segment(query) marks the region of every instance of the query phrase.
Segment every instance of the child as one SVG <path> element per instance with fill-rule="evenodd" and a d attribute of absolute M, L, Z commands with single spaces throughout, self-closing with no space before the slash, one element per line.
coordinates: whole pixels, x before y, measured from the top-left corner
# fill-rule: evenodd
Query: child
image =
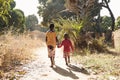
<path fill-rule="evenodd" d="M 48 50 L 48 56 L 50 59 L 51 63 L 51 67 L 54 67 L 55 63 L 54 59 L 55 57 L 55 51 L 57 40 L 58 42 L 56 34 L 54 30 L 54 24 L 50 24 L 49 29 L 50 29 L 46 34 L 46 42 Z"/>
<path fill-rule="evenodd" d="M 64 48 L 63 52 L 63 56 L 65 59 L 66 64 L 67 66 L 70 62 L 70 52 L 72 51 L 73 53 L 73 47 L 72 43 L 69 38 L 69 36 L 70 35 L 66 34 L 64 35 L 64 39 L 60 45 L 58 45 L 58 49 L 59 48 L 63 46 Z"/>

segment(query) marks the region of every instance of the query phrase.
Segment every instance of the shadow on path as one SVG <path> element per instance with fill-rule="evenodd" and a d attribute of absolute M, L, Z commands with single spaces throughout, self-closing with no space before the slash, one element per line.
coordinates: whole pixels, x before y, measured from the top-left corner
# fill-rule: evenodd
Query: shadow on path
<path fill-rule="evenodd" d="M 91 74 L 84 68 L 82 66 L 81 68 L 77 66 L 73 65 L 69 65 L 68 67 L 70 67 L 67 69 L 74 71 L 79 72 L 89 75 Z"/>
<path fill-rule="evenodd" d="M 79 77 L 74 74 L 71 70 L 68 71 L 58 66 L 55 67 L 57 68 L 53 68 L 54 71 L 59 74 L 63 76 L 69 77 L 73 79 L 79 79 Z"/>

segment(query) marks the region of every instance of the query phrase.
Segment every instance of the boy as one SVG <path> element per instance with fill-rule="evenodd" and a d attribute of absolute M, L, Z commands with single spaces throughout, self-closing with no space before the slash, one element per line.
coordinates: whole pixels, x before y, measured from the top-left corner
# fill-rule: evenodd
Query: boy
<path fill-rule="evenodd" d="M 64 39 L 61 44 L 58 45 L 58 49 L 59 48 L 63 46 L 64 47 L 63 51 L 64 49 L 63 53 L 63 57 L 65 58 L 65 60 L 67 67 L 70 62 L 70 52 L 72 51 L 73 53 L 73 47 L 72 43 L 69 38 L 69 36 L 70 35 L 66 34 L 64 35 Z"/>

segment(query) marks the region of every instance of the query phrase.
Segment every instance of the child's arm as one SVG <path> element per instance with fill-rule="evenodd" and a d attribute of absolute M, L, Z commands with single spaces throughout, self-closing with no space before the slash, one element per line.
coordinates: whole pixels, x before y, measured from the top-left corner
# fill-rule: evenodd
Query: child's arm
<path fill-rule="evenodd" d="M 57 47 L 60 48 L 61 48 L 63 44 L 63 40 L 62 43 L 58 43 Z"/>
<path fill-rule="evenodd" d="M 70 45 L 73 53 L 74 49 L 73 46 L 71 41 L 70 40 Z"/>
<path fill-rule="evenodd" d="M 46 43 L 47 41 L 47 36 L 45 39 Z"/>
<path fill-rule="evenodd" d="M 60 44 L 58 44 L 57 47 L 60 48 L 63 46 Z"/>

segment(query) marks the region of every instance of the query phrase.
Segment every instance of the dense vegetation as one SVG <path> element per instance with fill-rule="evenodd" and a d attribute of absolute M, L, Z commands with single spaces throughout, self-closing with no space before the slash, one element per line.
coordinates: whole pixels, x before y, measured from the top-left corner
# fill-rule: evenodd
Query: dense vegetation
<path fill-rule="evenodd" d="M 110 8 L 109 7 L 110 0 L 65 0 L 67 1 L 62 0 L 58 1 L 59 0 L 39 0 L 40 7 L 39 5 L 38 10 L 39 8 L 38 14 L 43 17 L 43 20 L 42 25 L 44 26 L 48 26 L 49 23 L 54 22 L 56 25 L 56 30 L 57 30 L 60 37 L 64 36 L 61 34 L 65 33 L 69 33 L 72 38 L 75 45 L 78 49 L 78 47 L 82 49 L 83 48 L 87 48 L 92 46 L 93 47 L 92 50 L 94 49 L 101 52 L 105 50 L 106 52 L 105 46 L 101 45 L 98 42 L 96 46 L 95 44 L 99 41 L 96 39 L 105 38 L 101 43 L 103 44 L 105 42 L 110 42 L 111 45 L 112 43 L 112 31 L 114 31 L 114 29 L 117 29 L 117 26 L 115 26 L 115 21 L 114 16 Z M 100 13 L 102 9 L 103 8 L 107 8 L 110 14 L 110 17 L 106 16 L 101 16 Z M 94 47 L 99 47 L 101 46 L 100 50 Z M 84 45 L 83 43 L 84 41 Z M 103 46 L 103 50 L 102 48 Z"/>

